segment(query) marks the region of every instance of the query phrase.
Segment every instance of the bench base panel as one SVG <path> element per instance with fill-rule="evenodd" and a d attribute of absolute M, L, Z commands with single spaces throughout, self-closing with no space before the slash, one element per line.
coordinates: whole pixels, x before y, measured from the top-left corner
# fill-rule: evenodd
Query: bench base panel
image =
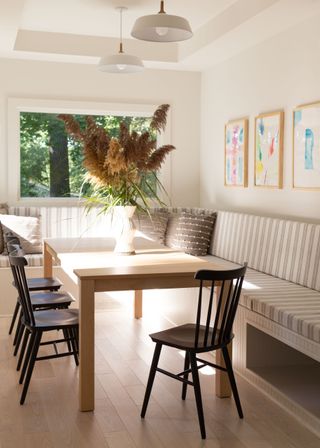
<path fill-rule="evenodd" d="M 320 348 L 318 344 L 303 337 L 258 314 L 240 306 L 238 312 L 234 328 L 235 336 L 233 362 L 237 373 L 292 415 L 301 423 L 318 436 L 320 436 L 320 381 L 320 364 L 315 361 L 320 361 Z"/>

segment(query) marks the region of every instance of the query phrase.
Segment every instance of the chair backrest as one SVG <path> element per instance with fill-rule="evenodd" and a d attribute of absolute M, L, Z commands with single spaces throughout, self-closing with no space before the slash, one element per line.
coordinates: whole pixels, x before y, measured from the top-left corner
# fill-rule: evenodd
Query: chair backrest
<path fill-rule="evenodd" d="M 11 250 L 14 250 L 12 247 L 10 251 L 10 246 L 13 245 L 19 245 L 17 246 L 21 247 L 20 239 L 12 233 L 10 232 L 6 232 L 8 233 L 4 233 L 3 237 L 4 237 L 5 248 L 6 248 L 8 253 L 10 253 Z"/>
<path fill-rule="evenodd" d="M 4 240 L 7 252 L 9 256 L 9 254 L 18 250 L 20 251 L 19 254 L 21 255 L 25 255 L 21 247 L 20 241 L 19 238 L 14 235 L 13 234 L 8 232 L 9 233 L 4 234 Z M 13 265 L 12 267 L 10 260 L 10 256 L 9 258 L 8 256 L 10 265 L 13 275 L 14 277 Z M 15 283 L 13 285 L 17 287 Z"/>
<path fill-rule="evenodd" d="M 15 238 L 12 238 L 6 242 L 6 246 L 8 254 L 9 254 L 14 251 L 18 250 L 18 249 L 22 251 L 22 250 L 19 239 Z"/>
<path fill-rule="evenodd" d="M 28 264 L 26 259 L 25 259 L 23 251 L 19 249 L 11 252 L 9 255 L 10 264 L 13 272 L 15 286 L 17 287 L 25 321 L 27 325 L 28 324 L 32 326 L 35 325 L 33 310 L 26 278 L 25 271 L 25 266 Z"/>
<path fill-rule="evenodd" d="M 240 297 L 243 281 L 247 266 L 246 262 L 242 267 L 230 270 L 199 270 L 195 275 L 195 279 L 200 280 L 200 284 L 197 310 L 195 340 L 195 348 L 211 346 L 226 343 L 231 340 L 233 324 L 237 309 Z M 210 285 L 210 294 L 207 307 L 204 306 L 203 293 L 203 287 Z M 200 321 L 205 316 L 204 332 Z"/>

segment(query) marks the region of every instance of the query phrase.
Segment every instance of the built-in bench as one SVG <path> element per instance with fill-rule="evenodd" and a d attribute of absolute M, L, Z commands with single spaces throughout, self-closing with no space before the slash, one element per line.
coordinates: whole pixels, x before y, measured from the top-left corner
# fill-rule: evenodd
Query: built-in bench
<path fill-rule="evenodd" d="M 237 213 L 218 211 L 213 241 L 210 250 L 213 259 L 229 267 L 234 263 L 249 262 L 235 326 L 234 364 L 238 372 L 299 418 L 313 430 L 320 434 L 320 353 L 320 225 Z"/>
<path fill-rule="evenodd" d="M 110 215 L 99 214 L 99 210 L 93 208 L 89 214 L 83 206 L 50 206 L 41 207 L 9 206 L 7 212 L 11 215 L 36 217 L 40 218 L 41 233 L 43 238 L 54 238 L 73 237 L 77 238 L 86 237 L 99 237 L 114 236 L 113 226 Z M 137 228 L 148 237 L 156 237 L 159 242 L 171 244 L 178 224 L 178 217 L 183 213 L 190 213 L 198 215 L 207 214 L 213 215 L 213 211 L 197 208 L 171 208 L 165 209 L 161 208 L 159 209 L 154 209 L 155 214 L 153 223 L 147 222 L 145 216 L 135 220 Z M 0 297 L 0 315 L 7 315 L 12 312 L 16 298 L 16 292 L 11 284 L 12 276 L 7 255 L 0 254 L 0 282 L 2 289 L 2 293 Z M 35 254 L 25 254 L 28 261 L 28 276 L 42 276 L 43 256 L 40 252 Z M 169 231 L 166 239 L 166 230 L 167 226 Z M 68 281 L 65 277 L 61 280 Z M 67 286 L 72 288 L 72 283 Z M 60 271 L 59 275 L 64 275 Z"/>
<path fill-rule="evenodd" d="M 40 223 L 42 238 L 59 237 L 105 236 L 110 234 L 110 220 L 104 216 L 99 216 L 94 209 L 88 214 L 83 206 L 67 206 L 37 207 L 15 206 L 9 206 L 7 211 L 9 215 L 40 217 Z M 9 264 L 8 256 L 0 253 L 0 283 L 1 287 L 0 304 L 0 315 L 8 315 L 12 313 L 16 299 L 16 292 L 12 285 L 12 273 Z M 43 257 L 42 253 L 35 253 L 33 254 L 26 254 L 28 265 L 28 276 L 33 277 L 40 277 L 43 273 Z M 66 289 L 72 288 L 71 281 L 68 285 L 66 275 L 63 279 Z M 55 272 L 60 275 L 62 272 Z M 60 271 L 57 267 L 55 270 Z"/>
<path fill-rule="evenodd" d="M 83 206 L 53 207 L 39 207 L 9 206 L 8 210 L 8 214 L 20 216 L 40 217 L 41 234 L 43 238 L 58 237 L 105 236 L 111 232 L 109 219 L 104 216 L 97 214 L 94 209 L 88 214 Z M 38 267 L 43 265 L 43 257 L 41 252 L 34 254 L 27 254 L 28 263 L 30 267 Z M 0 268 L 9 267 L 8 257 L 5 255 L 0 255 Z"/>
<path fill-rule="evenodd" d="M 248 267 L 239 309 L 235 324 L 234 365 L 238 372 L 307 424 L 313 430 L 320 434 L 320 407 L 318 398 L 320 394 L 320 296 L 320 225 L 232 212 L 218 211 L 216 215 L 216 221 L 206 259 L 214 261 L 222 267 L 228 268 L 247 261 Z M 87 215 L 82 207 L 9 207 L 9 214 L 40 216 L 43 237 L 70 237 L 111 235 L 110 223 L 105 216 L 99 216 L 93 211 Z M 193 208 L 168 208 L 169 217 L 164 238 L 165 244 L 172 244 L 182 212 L 203 215 L 213 215 L 213 210 Z M 7 257 L 3 255 L 0 258 L 0 277 L 1 285 L 10 284 L 10 276 Z M 28 255 L 32 275 L 41 275 L 42 254 Z M 181 291 L 171 291 L 171 306 L 176 302 L 179 306 L 186 303 Z M 5 307 L 1 304 L 0 314 L 7 314 L 14 302 L 12 298 L 12 305 Z M 172 293 L 177 297 L 177 301 L 172 300 Z"/>

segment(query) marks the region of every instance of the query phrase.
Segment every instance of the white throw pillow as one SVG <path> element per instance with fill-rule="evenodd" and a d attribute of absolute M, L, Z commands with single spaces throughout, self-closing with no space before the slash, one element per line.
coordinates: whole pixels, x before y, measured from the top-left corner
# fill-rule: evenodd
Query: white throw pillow
<path fill-rule="evenodd" d="M 22 247 L 26 254 L 38 253 L 42 253 L 42 245 L 41 230 L 40 221 L 38 217 L 31 217 L 11 215 L 0 214 L 0 222 L 3 229 L 3 234 L 9 231 L 19 238 Z"/>

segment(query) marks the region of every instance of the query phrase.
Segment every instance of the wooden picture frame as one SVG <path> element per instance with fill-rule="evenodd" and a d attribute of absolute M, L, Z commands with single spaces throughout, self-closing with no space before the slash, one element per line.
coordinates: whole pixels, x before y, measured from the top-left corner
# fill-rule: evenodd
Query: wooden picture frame
<path fill-rule="evenodd" d="M 293 110 L 293 153 L 292 176 L 292 185 L 294 189 L 320 191 L 320 101 L 318 102 L 310 103 L 299 106 Z"/>
<path fill-rule="evenodd" d="M 248 118 L 241 118 L 240 119 L 229 121 L 225 126 L 224 164 L 224 185 L 228 187 L 248 187 Z"/>
<path fill-rule="evenodd" d="M 279 189 L 283 188 L 283 146 L 284 124 L 284 112 L 280 110 L 272 112 L 259 114 L 255 119 L 254 159 L 254 186 L 258 187 Z"/>

